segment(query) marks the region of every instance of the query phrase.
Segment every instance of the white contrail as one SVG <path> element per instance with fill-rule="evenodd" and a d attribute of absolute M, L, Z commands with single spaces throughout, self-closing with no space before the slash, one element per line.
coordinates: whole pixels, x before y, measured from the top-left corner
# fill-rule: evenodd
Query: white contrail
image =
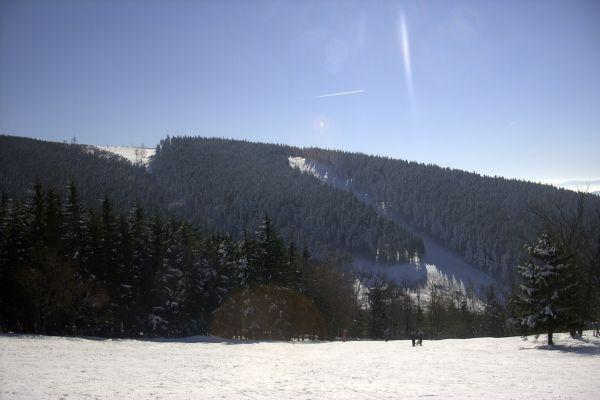
<path fill-rule="evenodd" d="M 322 98 L 329 97 L 346 95 L 353 94 L 362 93 L 366 91 L 364 90 L 360 89 L 362 90 L 356 90 L 352 91 L 344 92 L 333 93 L 316 96 L 312 97 L 314 99 L 318 98 Z"/>

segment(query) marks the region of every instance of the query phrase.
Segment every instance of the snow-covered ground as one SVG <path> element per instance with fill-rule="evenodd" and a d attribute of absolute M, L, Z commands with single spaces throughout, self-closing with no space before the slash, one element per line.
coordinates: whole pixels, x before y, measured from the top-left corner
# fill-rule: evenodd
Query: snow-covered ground
<path fill-rule="evenodd" d="M 598 399 L 600 392 L 600 341 L 587 332 L 583 340 L 574 340 L 559 334 L 554 348 L 544 347 L 543 336 L 536 340 L 532 337 L 525 341 L 518 337 L 496 339 L 488 338 L 457 340 L 425 341 L 423 347 L 412 348 L 408 341 L 318 342 L 239 342 L 200 337 L 169 341 L 107 340 L 34 336 L 0 336 L 0 398 L 5 399 L 279 399 L 408 399 L 426 398 L 453 399 Z"/>
<path fill-rule="evenodd" d="M 460 256 L 442 245 L 425 233 L 413 229 L 412 231 L 423 239 L 426 251 L 425 256 L 416 263 L 402 263 L 395 265 L 381 265 L 361 259 L 355 260 L 354 268 L 367 270 L 373 273 L 380 274 L 401 285 L 406 281 L 410 284 L 425 280 L 427 284 L 433 283 L 445 286 L 449 284 L 465 292 L 471 286 L 479 295 L 483 295 L 482 289 L 492 284 L 501 290 L 501 285 L 492 277 L 471 265 Z M 303 173 L 311 175 L 324 182 L 340 189 L 350 191 L 361 201 L 376 208 L 381 215 L 394 221 L 405 227 L 410 227 L 407 223 L 403 221 L 396 215 L 392 215 L 386 210 L 385 203 L 374 203 L 367 193 L 359 193 L 352 189 L 352 181 L 337 175 L 333 167 L 308 159 L 290 156 L 288 160 L 290 167 L 299 170 Z"/>
<path fill-rule="evenodd" d="M 326 164 L 319 163 L 315 161 L 306 159 L 302 157 L 293 157 L 288 157 L 288 162 L 291 168 L 300 170 L 300 172 L 311 175 L 322 181 L 340 189 L 348 190 L 352 180 L 345 179 L 337 175 L 334 168 Z"/>
<path fill-rule="evenodd" d="M 151 157 L 155 154 L 156 150 L 154 148 L 117 146 L 93 146 L 99 149 L 105 151 L 118 155 L 126 159 L 133 164 L 146 166 L 149 162 Z"/>
<path fill-rule="evenodd" d="M 480 297 L 485 296 L 485 290 L 489 285 L 493 285 L 497 288 L 501 296 L 502 286 L 495 279 L 466 262 L 462 257 L 441 245 L 427 235 L 420 232 L 418 234 L 423 240 L 426 250 L 425 256 L 418 260 L 408 263 L 381 265 L 360 260 L 355 260 L 354 267 L 358 269 L 363 269 L 383 276 L 401 285 L 405 282 L 411 284 L 419 282 L 424 283 L 425 287 L 432 283 L 444 287 L 450 287 L 461 290 L 463 293 L 467 293 L 469 288 L 474 289 L 476 295 Z M 423 291 L 424 299 L 428 296 Z"/>
<path fill-rule="evenodd" d="M 581 179 L 561 180 L 550 180 L 542 181 L 542 183 L 552 184 L 557 187 L 575 191 L 580 192 L 587 192 L 596 194 L 600 189 L 600 178 L 596 177 L 596 178 Z"/>
<path fill-rule="evenodd" d="M 313 162 L 308 161 L 302 157 L 297 157 L 289 156 L 288 160 L 290 167 L 294 169 L 299 169 L 303 173 L 307 173 L 312 175 L 320 179 L 325 179 L 323 174 L 317 169 Z"/>

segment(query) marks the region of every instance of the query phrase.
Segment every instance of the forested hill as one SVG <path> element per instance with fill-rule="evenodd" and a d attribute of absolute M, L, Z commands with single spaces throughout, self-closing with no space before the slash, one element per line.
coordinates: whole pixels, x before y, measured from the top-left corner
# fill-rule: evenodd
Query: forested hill
<path fill-rule="evenodd" d="M 383 260 L 404 261 L 415 253 L 423 253 L 423 244 L 421 240 L 398 225 L 378 215 L 376 211 L 362 203 L 349 193 L 337 190 L 289 167 L 288 160 L 289 147 L 218 139 L 176 138 L 163 140 L 148 168 L 132 165 L 124 159 L 84 145 L 64 144 L 0 135 L 0 190 L 12 196 L 23 196 L 36 178 L 62 192 L 70 179 L 76 182 L 86 203 L 99 206 L 99 200 L 107 195 L 113 199 L 117 207 L 124 210 L 139 202 L 147 209 L 157 209 L 172 215 L 185 217 L 195 226 L 206 231 L 223 232 L 242 238 L 246 229 L 251 230 L 258 226 L 266 214 L 270 216 L 286 241 L 293 241 L 298 246 L 307 246 L 316 258 L 358 256 Z M 382 256 L 385 249 L 391 256 Z"/>
<path fill-rule="evenodd" d="M 22 197 L 32 188 L 34 180 L 38 179 L 59 193 L 63 193 L 69 180 L 77 183 L 83 201 L 93 207 L 99 207 L 100 200 L 108 196 L 112 199 L 118 209 L 125 210 L 133 207 L 136 202 L 144 203 L 146 210 L 152 210 L 163 203 L 162 196 L 155 183 L 155 179 L 141 166 L 136 166 L 115 155 L 90 146 L 43 141 L 27 138 L 0 135 L 0 191 L 11 197 Z"/>
<path fill-rule="evenodd" d="M 357 256 L 382 263 L 395 263 L 404 261 L 414 254 L 426 252 L 420 234 L 427 234 L 464 257 L 467 261 L 507 283 L 512 282 L 525 240 L 531 238 L 537 228 L 532 208 L 552 209 L 557 204 L 567 211 L 576 207 L 578 195 L 570 191 L 528 182 L 483 176 L 474 173 L 382 157 L 313 148 L 302 149 L 289 146 L 210 138 L 176 137 L 162 140 L 147 167 L 133 165 L 124 159 L 87 146 L 46 142 L 0 135 L 0 189 L 12 196 L 23 196 L 36 177 L 62 191 L 71 178 L 77 183 L 83 199 L 92 204 L 107 195 L 113 198 L 116 206 L 124 210 L 139 202 L 147 209 L 185 218 L 203 231 L 226 232 L 240 239 L 268 214 L 284 239 L 309 248 L 316 258 Z M 600 197 L 588 195 L 585 202 L 588 216 L 600 211 Z M 308 168 L 303 172 L 290 166 L 290 157 L 301 157 Z M 325 171 L 318 180 L 309 172 L 312 167 Z"/>
<path fill-rule="evenodd" d="M 386 213 L 404 221 L 415 230 L 431 235 L 444 245 L 460 254 L 469 262 L 505 282 L 512 282 L 516 267 L 522 254 L 524 241 L 529 240 L 539 227 L 536 210 L 571 212 L 577 207 L 579 195 L 572 191 L 534 183 L 498 177 L 489 177 L 454 169 L 356 153 L 309 148 L 296 150 L 293 155 L 304 158 L 307 165 L 318 165 L 329 170 L 329 180 L 333 171 L 336 175 L 336 187 L 342 181 L 347 183 L 347 188 L 350 192 L 367 194 L 371 202 L 385 209 Z M 600 215 L 600 197 L 585 194 L 585 223 L 595 220 L 593 216 Z"/>
<path fill-rule="evenodd" d="M 169 208 L 186 216 L 194 224 L 201 227 L 218 227 L 241 235 L 243 230 L 259 224 L 265 214 L 269 215 L 286 240 L 306 245 L 320 258 L 343 251 L 381 261 L 403 262 L 415 253 L 423 253 L 422 241 L 397 224 L 379 216 L 376 210 L 365 205 L 348 192 L 336 190 L 312 177 L 290 168 L 288 160 L 291 149 L 287 146 L 253 143 L 229 140 L 179 137 L 162 140 L 150 165 L 150 171 L 169 200 Z"/>

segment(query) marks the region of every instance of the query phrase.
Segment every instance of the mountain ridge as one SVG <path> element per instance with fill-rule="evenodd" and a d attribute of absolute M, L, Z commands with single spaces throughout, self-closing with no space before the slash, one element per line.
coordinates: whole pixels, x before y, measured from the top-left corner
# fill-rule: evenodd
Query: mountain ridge
<path fill-rule="evenodd" d="M 579 195 L 574 192 L 549 185 L 509 178 L 493 177 L 446 167 L 360 153 L 215 138 L 191 137 L 166 137 L 156 148 L 156 152 L 145 167 L 125 158 L 105 156 L 102 162 L 89 159 L 90 155 L 77 155 L 77 146 L 4 136 L 0 140 L 20 151 L 20 168 L 0 163 L 0 184 L 3 190 L 18 188 L 22 193 L 37 171 L 52 169 L 55 175 L 75 175 L 82 181 L 101 179 L 101 188 L 119 196 L 117 202 L 128 205 L 139 199 L 152 206 L 187 218 L 206 229 L 220 229 L 241 236 L 247 226 L 256 226 L 265 213 L 269 214 L 286 239 L 309 247 L 319 257 L 362 257 L 380 263 L 397 265 L 426 250 L 417 232 L 422 232 L 480 269 L 508 284 L 513 281 L 515 268 L 522 256 L 522 245 L 535 231 L 535 221 L 528 208 L 533 204 L 549 205 L 556 203 L 572 209 Z M 307 175 L 290 164 L 292 158 L 318 163 L 329 175 L 338 177 L 334 185 L 318 176 Z M 42 163 L 28 161 L 23 152 L 27 146 L 47 148 Z M 585 196 L 592 209 L 600 209 L 598 197 Z M 111 174 L 96 170 L 103 163 L 110 163 Z M 99 187 L 87 187 L 94 196 L 100 196 Z M 71 165 L 81 165 L 85 172 L 74 170 Z M 64 184 L 64 180 L 54 179 L 54 183 Z M 55 152 L 63 152 L 64 161 Z"/>

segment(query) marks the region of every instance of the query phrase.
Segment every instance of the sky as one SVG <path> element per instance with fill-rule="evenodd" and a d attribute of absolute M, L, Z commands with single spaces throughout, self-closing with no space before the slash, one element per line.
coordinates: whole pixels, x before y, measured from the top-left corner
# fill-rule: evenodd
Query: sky
<path fill-rule="evenodd" d="M 480 173 L 547 182 L 574 181 L 600 187 L 600 1 L 595 1 L 261 1 L 85 1 L 0 1 L 0 133 L 61 141 L 76 137 L 79 143 L 102 145 L 155 145 L 167 135 L 200 135 L 342 149 L 436 164 Z"/>

